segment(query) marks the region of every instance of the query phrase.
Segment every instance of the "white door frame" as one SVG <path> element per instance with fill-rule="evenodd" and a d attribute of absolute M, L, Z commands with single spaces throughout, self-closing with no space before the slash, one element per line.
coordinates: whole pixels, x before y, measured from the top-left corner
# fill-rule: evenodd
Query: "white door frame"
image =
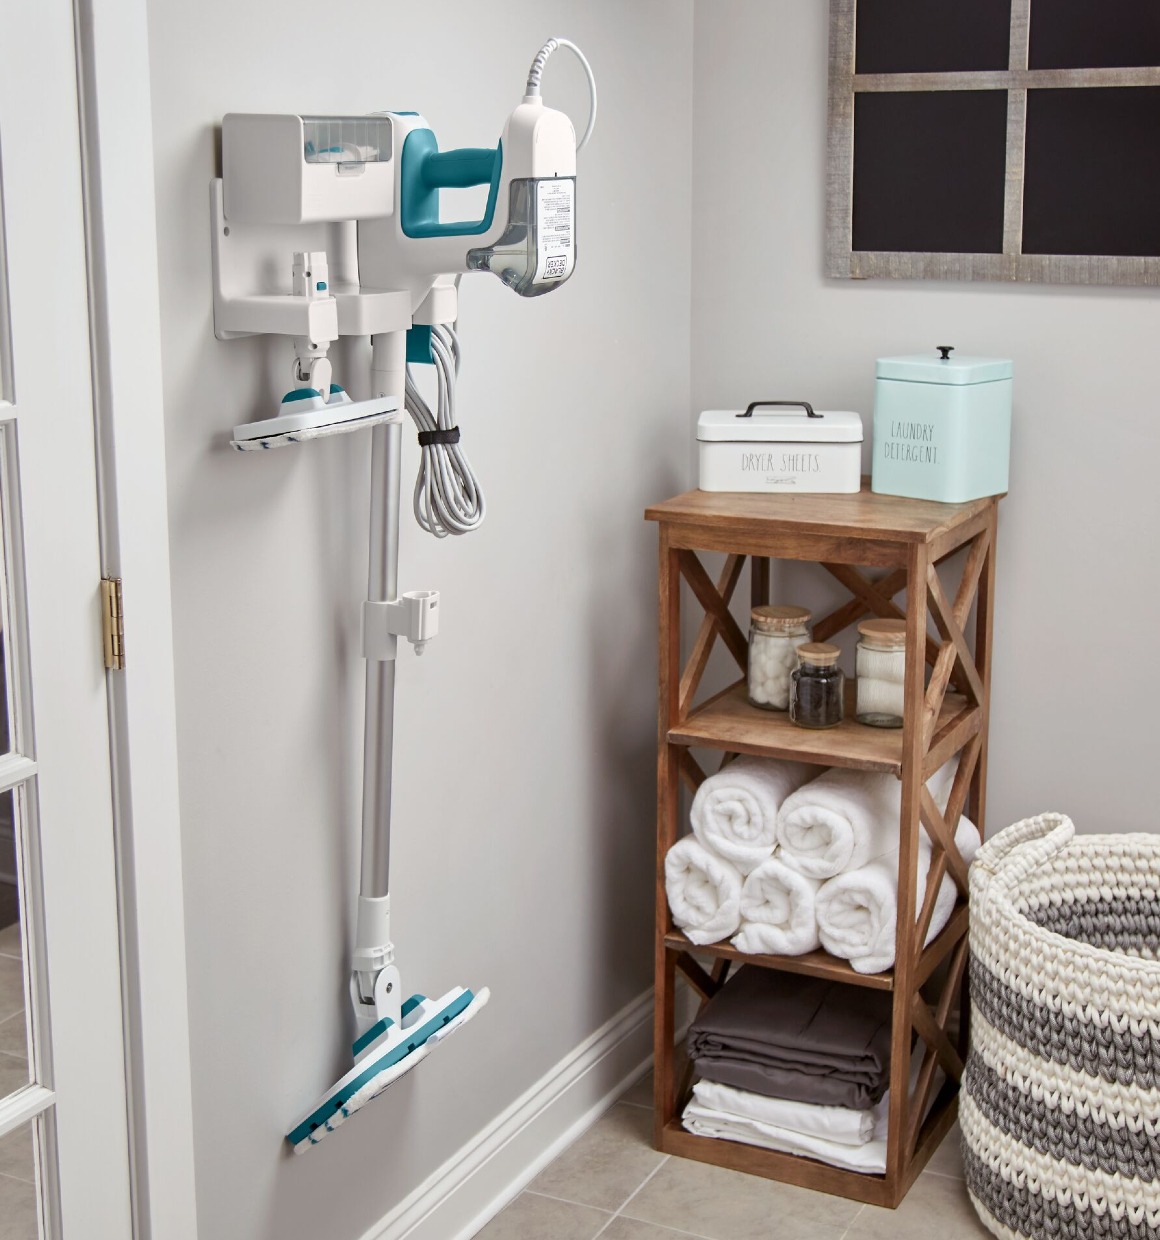
<path fill-rule="evenodd" d="M 145 0 L 73 0 L 76 25 L 102 539 L 102 572 L 123 578 L 126 669 L 108 674 L 120 898 L 125 1024 L 136 1240 L 196 1240 L 197 1231 L 172 626 L 148 28 Z"/>

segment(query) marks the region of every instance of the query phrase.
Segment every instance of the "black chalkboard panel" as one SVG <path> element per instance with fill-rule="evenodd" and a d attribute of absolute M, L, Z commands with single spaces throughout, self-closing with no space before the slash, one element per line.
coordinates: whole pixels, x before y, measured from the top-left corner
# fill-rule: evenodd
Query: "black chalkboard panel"
<path fill-rule="evenodd" d="M 1127 67 L 1160 65 L 1160 2 L 1156 0 L 1034 0 L 1031 7 L 1029 67 L 1033 69 Z M 858 15 L 860 20 L 864 0 L 859 0 Z"/>
<path fill-rule="evenodd" d="M 1160 87 L 1098 88 L 1037 90 L 1028 90 L 1024 196 L 1023 253 L 1160 257 L 1160 157 L 1156 154 L 1160 127 Z"/>
<path fill-rule="evenodd" d="M 925 92 L 868 92 L 855 95 L 852 242 L 853 251 L 910 251 L 944 253 L 998 253 L 1002 252 L 1007 106 L 1007 92 L 1000 90 Z"/>
<path fill-rule="evenodd" d="M 857 0 L 855 73 L 920 72 L 1005 69 L 1009 68 L 1010 0 Z"/>

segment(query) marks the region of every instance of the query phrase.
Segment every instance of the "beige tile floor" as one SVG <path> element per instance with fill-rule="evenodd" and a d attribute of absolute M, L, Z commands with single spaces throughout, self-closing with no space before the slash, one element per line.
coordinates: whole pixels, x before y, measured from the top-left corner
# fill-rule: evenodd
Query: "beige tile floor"
<path fill-rule="evenodd" d="M 15 924 L 0 930 L 0 1098 L 28 1083 L 29 1076 L 25 1035 L 24 988 L 19 931 Z M 0 1240 L 36 1240 L 38 1233 L 31 1130 L 27 1126 L 0 1138 Z"/>
<path fill-rule="evenodd" d="M 651 1146 L 651 1073 L 625 1093 L 619 1102 L 554 1161 L 509 1205 L 478 1234 L 481 1240 L 701 1240 L 932 1240 L 977 1240 L 988 1235 L 974 1217 L 962 1183 L 957 1129 L 951 1132 L 898 1211 L 889 1211 L 658 1153 Z M 0 931 L 0 1097 L 28 1081 L 19 931 L 13 926 Z M 0 1140 L 0 1240 L 37 1240 L 31 1131 L 21 1129 Z"/>
<path fill-rule="evenodd" d="M 886 1210 L 658 1153 L 651 1146 L 651 1074 L 631 1089 L 592 1127 L 550 1164 L 516 1199 L 478 1233 L 478 1240 L 679 1240 L 933 1240 L 978 1240 L 989 1235 L 974 1216 L 962 1180 L 957 1127 L 950 1133 L 897 1211 Z"/>

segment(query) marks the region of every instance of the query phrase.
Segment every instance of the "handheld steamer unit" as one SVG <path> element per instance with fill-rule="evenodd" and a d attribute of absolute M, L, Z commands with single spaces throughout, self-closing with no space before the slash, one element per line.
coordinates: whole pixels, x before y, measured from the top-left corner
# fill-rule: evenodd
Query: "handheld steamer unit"
<path fill-rule="evenodd" d="M 434 133 L 420 115 L 409 111 L 344 117 L 230 114 L 222 120 L 222 177 L 211 184 L 215 333 L 222 340 L 271 332 L 291 338 L 293 384 L 272 415 L 234 428 L 231 443 L 244 452 L 372 428 L 369 587 L 362 620 L 366 677 L 361 872 L 350 987 L 355 1027 L 352 1068 L 288 1129 L 287 1139 L 298 1153 L 314 1145 L 412 1068 L 485 1005 L 490 992 L 457 987 L 435 1000 L 403 993 L 390 932 L 389 859 L 396 648 L 401 635 L 420 653 L 438 630 L 438 591 L 398 592 L 401 421 L 404 407 L 418 427 L 422 461 L 414 492 L 414 514 L 422 527 L 439 538 L 476 529 L 486 513 L 483 493 L 461 446 L 454 399 L 460 351 L 456 327 L 459 278 L 468 271 L 490 271 L 523 297 L 539 296 L 564 284 L 576 266 L 575 162 L 596 121 L 596 92 L 592 71 L 581 51 L 566 39 L 551 39 L 534 58 L 523 99 L 511 114 L 496 148 L 440 151 Z M 542 104 L 539 82 L 546 59 L 561 45 L 578 55 L 588 79 L 591 103 L 587 129 L 578 145 L 569 117 Z M 330 346 L 344 335 L 371 339 L 370 364 L 347 388 L 335 381 Z M 486 204 L 479 220 L 446 221 L 440 213 L 440 190 L 486 185 Z M 434 365 L 438 398 L 433 412 L 412 379 L 409 363 Z"/>

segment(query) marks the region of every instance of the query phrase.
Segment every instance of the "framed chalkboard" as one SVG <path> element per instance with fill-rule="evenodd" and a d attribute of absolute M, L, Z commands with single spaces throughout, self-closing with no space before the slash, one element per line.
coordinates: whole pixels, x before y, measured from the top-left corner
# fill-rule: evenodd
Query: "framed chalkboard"
<path fill-rule="evenodd" d="M 831 0 L 826 273 L 839 278 L 883 277 L 1160 285 L 1160 0 Z"/>

